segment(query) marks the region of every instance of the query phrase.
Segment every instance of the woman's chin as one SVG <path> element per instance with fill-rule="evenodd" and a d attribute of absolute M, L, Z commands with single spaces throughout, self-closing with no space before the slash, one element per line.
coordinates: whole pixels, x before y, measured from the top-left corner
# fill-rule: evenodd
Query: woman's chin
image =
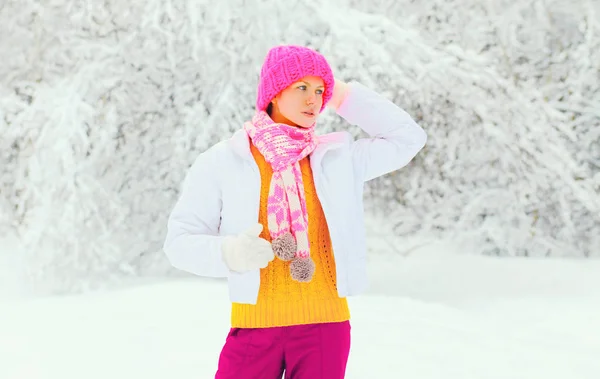
<path fill-rule="evenodd" d="M 312 117 L 314 118 L 307 118 L 302 120 L 298 120 L 296 123 L 297 126 L 301 128 L 312 128 L 315 124 L 316 121 L 316 117 Z"/>

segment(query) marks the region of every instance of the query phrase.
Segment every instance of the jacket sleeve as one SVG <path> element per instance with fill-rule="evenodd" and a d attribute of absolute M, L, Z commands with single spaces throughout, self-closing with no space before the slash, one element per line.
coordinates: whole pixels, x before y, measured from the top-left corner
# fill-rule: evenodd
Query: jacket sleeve
<path fill-rule="evenodd" d="M 221 209 L 221 195 L 218 176 L 213 168 L 218 167 L 216 155 L 210 148 L 207 152 L 201 153 L 190 168 L 184 180 L 180 196 L 168 218 L 167 233 L 163 249 L 171 264 L 176 268 L 196 275 L 210 277 L 227 277 L 228 270 L 221 256 L 221 244 L 224 237 L 218 236 L 219 232 Z"/>
<path fill-rule="evenodd" d="M 408 164 L 425 145 L 427 138 L 425 131 L 411 118 L 409 114 L 381 95 L 371 90 L 359 83 L 354 82 L 349 85 L 349 92 L 337 110 L 338 114 L 351 124 L 356 125 L 366 132 L 370 137 L 356 140 L 352 145 L 352 157 L 356 172 L 366 181 L 370 180 L 399 169 Z"/>

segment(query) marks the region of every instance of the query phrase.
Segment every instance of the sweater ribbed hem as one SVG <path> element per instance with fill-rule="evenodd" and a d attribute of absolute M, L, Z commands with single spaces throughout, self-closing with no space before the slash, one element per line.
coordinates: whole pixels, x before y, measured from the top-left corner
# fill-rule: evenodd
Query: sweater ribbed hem
<path fill-rule="evenodd" d="M 262 328 L 310 324 L 336 322 L 342 322 L 350 319 L 350 314 L 348 304 L 346 298 L 328 299 L 309 299 L 311 298 L 298 301 L 265 301 L 256 305 L 233 303 L 231 315 L 231 326 L 234 328 Z"/>

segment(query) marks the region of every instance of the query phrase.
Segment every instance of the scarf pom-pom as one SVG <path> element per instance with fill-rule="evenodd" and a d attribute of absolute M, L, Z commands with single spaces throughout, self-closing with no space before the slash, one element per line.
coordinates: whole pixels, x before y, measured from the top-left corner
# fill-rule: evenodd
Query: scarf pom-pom
<path fill-rule="evenodd" d="M 276 238 L 272 242 L 272 246 L 274 254 L 280 259 L 284 261 L 288 261 L 292 260 L 295 256 L 297 248 L 296 240 L 293 235 L 289 232 L 288 232 Z"/>
<path fill-rule="evenodd" d="M 311 258 L 307 257 L 308 258 L 296 258 L 292 261 L 290 265 L 290 269 L 291 275 L 293 280 L 300 282 L 311 282 L 315 269 L 315 264 Z"/>

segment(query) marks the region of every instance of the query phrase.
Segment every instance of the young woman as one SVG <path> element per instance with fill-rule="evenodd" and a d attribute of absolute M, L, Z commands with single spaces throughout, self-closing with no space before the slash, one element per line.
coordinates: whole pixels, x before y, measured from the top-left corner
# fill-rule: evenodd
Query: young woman
<path fill-rule="evenodd" d="M 199 155 L 186 176 L 180 197 L 170 216 L 164 250 L 173 267 L 201 276 L 228 278 L 231 308 L 231 328 L 220 356 L 216 379 L 273 379 L 283 377 L 297 379 L 331 379 L 344 378 L 350 347 L 350 314 L 346 297 L 361 293 L 367 285 L 365 232 L 363 224 L 363 182 L 404 167 L 425 146 L 426 134 L 405 111 L 359 83 L 348 84 L 335 79 L 327 60 L 315 50 L 298 46 L 276 46 L 268 52 L 261 71 L 256 102 L 256 114 L 232 136 Z M 316 120 L 327 105 L 350 124 L 357 125 L 371 137 L 355 140 L 346 132 L 317 135 Z"/>

